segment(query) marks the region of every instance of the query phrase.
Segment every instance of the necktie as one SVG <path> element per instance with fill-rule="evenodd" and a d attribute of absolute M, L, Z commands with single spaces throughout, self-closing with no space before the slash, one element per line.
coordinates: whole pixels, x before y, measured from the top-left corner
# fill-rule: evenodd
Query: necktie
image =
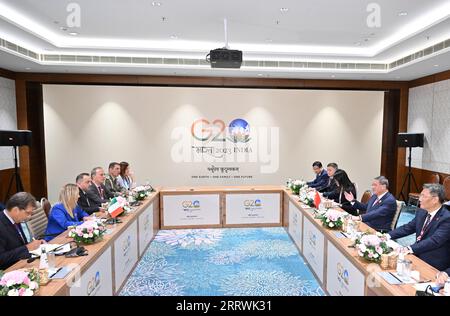
<path fill-rule="evenodd" d="M 90 206 L 89 198 L 85 192 L 83 190 L 83 194 L 86 200 L 88 206 Z"/>
<path fill-rule="evenodd" d="M 381 200 L 377 197 L 377 198 L 372 206 L 373 207 Z"/>
<path fill-rule="evenodd" d="M 20 224 L 15 223 L 14 225 L 19 235 L 22 240 L 23 243 L 26 244 L 26 238 L 23 232 L 22 228 Z"/>
<path fill-rule="evenodd" d="M 417 238 L 417 241 L 420 241 L 422 238 L 426 229 L 430 223 L 431 221 L 431 214 L 428 214 L 423 227 L 420 234 Z"/>
<path fill-rule="evenodd" d="M 100 195 L 101 199 L 105 199 L 104 198 L 103 190 L 101 186 L 98 187 L 98 188 Z"/>

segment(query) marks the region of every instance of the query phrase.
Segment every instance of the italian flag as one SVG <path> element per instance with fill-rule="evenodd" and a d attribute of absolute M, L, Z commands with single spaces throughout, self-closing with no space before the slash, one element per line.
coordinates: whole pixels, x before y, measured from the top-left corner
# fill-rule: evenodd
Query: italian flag
<path fill-rule="evenodd" d="M 119 215 L 124 212 L 124 210 L 122 204 L 115 198 L 113 199 L 112 200 L 110 205 L 108 208 L 108 213 L 112 216 L 110 217 L 115 218 Z"/>

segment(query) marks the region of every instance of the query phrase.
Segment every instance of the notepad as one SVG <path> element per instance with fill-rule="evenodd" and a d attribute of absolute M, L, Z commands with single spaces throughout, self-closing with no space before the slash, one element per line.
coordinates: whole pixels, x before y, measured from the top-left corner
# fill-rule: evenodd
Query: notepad
<path fill-rule="evenodd" d="M 340 239 L 343 238 L 348 238 L 348 236 L 343 232 L 335 232 L 335 236 Z"/>
<path fill-rule="evenodd" d="M 52 279 L 64 279 L 72 270 L 72 268 L 68 266 L 63 266 L 59 271 L 49 278 Z"/>
<path fill-rule="evenodd" d="M 394 275 L 392 273 L 388 272 L 378 272 L 378 276 L 379 275 L 387 282 L 392 285 L 400 285 L 404 283 Z"/>
<path fill-rule="evenodd" d="M 412 278 L 408 279 L 408 280 L 400 276 L 395 272 L 378 272 L 379 275 L 386 281 L 390 284 L 392 285 L 411 284 L 415 284 L 418 282 Z"/>

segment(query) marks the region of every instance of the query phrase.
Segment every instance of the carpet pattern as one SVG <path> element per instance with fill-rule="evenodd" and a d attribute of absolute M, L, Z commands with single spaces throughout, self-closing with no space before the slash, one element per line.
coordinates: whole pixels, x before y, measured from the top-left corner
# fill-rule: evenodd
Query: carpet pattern
<path fill-rule="evenodd" d="M 160 230 L 120 293 L 123 296 L 246 296 L 321 296 L 325 294 L 284 229 L 280 227 L 274 228 L 251 228 L 164 230 Z"/>

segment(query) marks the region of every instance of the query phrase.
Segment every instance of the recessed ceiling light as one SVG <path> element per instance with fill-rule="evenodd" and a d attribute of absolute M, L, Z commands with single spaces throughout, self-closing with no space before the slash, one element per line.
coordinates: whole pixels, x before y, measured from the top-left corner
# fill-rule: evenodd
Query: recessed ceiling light
<path fill-rule="evenodd" d="M 435 64 L 434 67 L 439 67 L 439 65 L 437 64 Z"/>
<path fill-rule="evenodd" d="M 178 36 L 176 35 L 171 35 L 170 38 L 173 39 L 178 39 Z"/>
<path fill-rule="evenodd" d="M 331 78 L 335 78 L 336 76 L 335 75 L 331 75 Z"/>
<path fill-rule="evenodd" d="M 30 67 L 26 67 L 25 70 L 31 70 L 31 68 Z"/>
<path fill-rule="evenodd" d="M 76 32 L 70 32 L 69 35 L 73 36 L 77 36 L 79 34 Z"/>
<path fill-rule="evenodd" d="M 398 16 L 406 16 L 409 14 L 406 12 L 402 12 L 398 13 Z"/>
<path fill-rule="evenodd" d="M 264 75 L 260 73 L 260 74 L 257 75 L 260 77 L 262 77 Z"/>
<path fill-rule="evenodd" d="M 152 6 L 157 6 L 157 7 L 161 6 L 161 2 L 155 1 L 153 1 L 152 4 Z"/>
<path fill-rule="evenodd" d="M 290 11 L 289 10 L 289 8 L 283 7 L 279 9 L 281 10 L 280 11 L 283 13 Z"/>
<path fill-rule="evenodd" d="M 269 43 L 273 42 L 273 40 L 269 38 L 265 40 L 265 41 Z"/>

